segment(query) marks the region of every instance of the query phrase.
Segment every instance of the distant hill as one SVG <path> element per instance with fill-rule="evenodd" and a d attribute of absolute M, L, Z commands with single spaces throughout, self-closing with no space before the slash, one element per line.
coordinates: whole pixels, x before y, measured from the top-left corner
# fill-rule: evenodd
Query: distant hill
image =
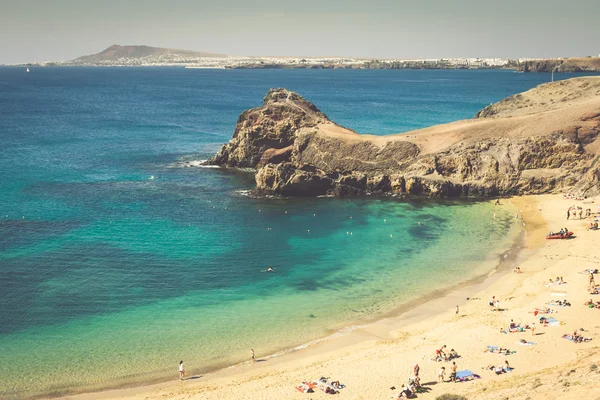
<path fill-rule="evenodd" d="M 194 59 L 207 57 L 218 58 L 227 56 L 223 54 L 208 53 L 185 50 L 164 48 L 155 47 L 140 45 L 128 45 L 124 46 L 118 45 L 113 45 L 98 53 L 90 55 L 83 56 L 70 61 L 69 63 L 78 64 L 105 64 L 119 61 L 124 59 L 133 60 L 147 58 L 162 58 L 173 59 L 177 58 L 184 59 Z"/>

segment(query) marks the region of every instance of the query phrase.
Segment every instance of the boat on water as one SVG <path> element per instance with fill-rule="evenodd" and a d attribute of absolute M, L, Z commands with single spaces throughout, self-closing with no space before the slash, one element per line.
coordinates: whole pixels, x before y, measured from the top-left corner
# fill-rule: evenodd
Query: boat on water
<path fill-rule="evenodd" d="M 566 239 L 571 237 L 574 233 L 570 231 L 569 232 L 563 233 L 551 233 L 545 237 L 547 238 L 545 239 Z"/>
<path fill-rule="evenodd" d="M 31 71 L 29 69 L 27 66 L 26 71 L 27 73 Z"/>

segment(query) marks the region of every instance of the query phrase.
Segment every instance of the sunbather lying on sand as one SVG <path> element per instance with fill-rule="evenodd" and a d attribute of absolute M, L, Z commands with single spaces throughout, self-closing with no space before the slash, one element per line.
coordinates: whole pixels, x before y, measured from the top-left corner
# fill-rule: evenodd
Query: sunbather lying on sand
<path fill-rule="evenodd" d="M 499 366 L 489 365 L 482 369 L 485 369 L 493 371 L 498 375 L 502 374 L 503 373 L 509 372 L 513 369 L 509 366 L 508 361 L 505 361 L 505 365 L 503 366 Z"/>
<path fill-rule="evenodd" d="M 571 306 L 571 303 L 567 302 L 569 301 L 565 299 L 566 300 L 558 300 L 552 301 L 547 303 L 547 305 L 554 306 L 560 306 L 562 307 L 567 306 Z"/>
<path fill-rule="evenodd" d="M 600 301 L 594 303 L 592 299 L 590 299 L 584 303 L 584 306 L 586 306 L 590 308 L 600 308 Z"/>
<path fill-rule="evenodd" d="M 586 337 L 584 337 L 575 333 L 576 334 L 572 335 L 566 334 L 562 336 L 563 338 L 574 342 L 577 343 L 587 342 L 592 340 L 592 338 Z"/>
<path fill-rule="evenodd" d="M 539 314 L 548 314 L 555 313 L 556 311 L 552 309 L 548 308 L 540 307 L 539 308 L 535 308 L 533 312 L 536 317 Z"/>
<path fill-rule="evenodd" d="M 486 350 L 483 352 L 488 352 L 496 354 L 507 355 L 509 355 L 515 353 L 515 352 L 507 348 L 504 348 L 496 346 L 487 346 Z"/>

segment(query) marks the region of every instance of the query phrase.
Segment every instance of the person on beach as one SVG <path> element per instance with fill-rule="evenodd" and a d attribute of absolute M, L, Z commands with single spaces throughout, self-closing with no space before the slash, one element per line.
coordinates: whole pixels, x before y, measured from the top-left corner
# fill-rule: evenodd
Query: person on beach
<path fill-rule="evenodd" d="M 491 308 L 493 309 L 493 308 L 495 304 L 495 300 L 496 302 L 495 296 L 493 296 L 491 301 L 488 302 L 490 303 L 488 303 Z"/>
<path fill-rule="evenodd" d="M 531 323 L 530 327 L 531 333 L 532 331 L 532 336 L 535 336 L 535 323 Z"/>
<path fill-rule="evenodd" d="M 520 267 L 518 266 L 512 271 L 515 273 L 521 273 Z"/>
<path fill-rule="evenodd" d="M 589 277 L 589 287 L 591 288 L 595 288 L 595 283 L 594 276 L 593 272 L 590 272 Z"/>
<path fill-rule="evenodd" d="M 459 313 L 459 307 L 457 304 L 456 309 L 456 315 L 460 314 Z"/>
<path fill-rule="evenodd" d="M 413 366 L 413 373 L 414 377 L 418 377 L 419 376 L 420 368 L 418 364 L 416 362 Z"/>
<path fill-rule="evenodd" d="M 499 311 L 500 310 L 499 301 L 500 300 L 496 300 L 495 305 L 494 303 L 495 311 Z"/>
<path fill-rule="evenodd" d="M 441 367 L 439 371 L 438 372 L 438 382 L 442 382 L 444 381 L 445 367 Z"/>
<path fill-rule="evenodd" d="M 443 345 L 441 348 L 436 350 L 435 362 L 436 361 L 442 361 L 447 358 L 446 354 L 445 354 L 444 350 L 446 347 L 446 345 Z"/>
<path fill-rule="evenodd" d="M 179 364 L 179 379 L 182 380 L 183 380 L 185 373 L 183 362 L 182 359 Z"/>
<path fill-rule="evenodd" d="M 251 362 L 255 363 L 253 362 L 257 361 L 255 359 L 255 353 L 253 349 L 250 350 L 251 356 Z"/>
<path fill-rule="evenodd" d="M 456 381 L 457 367 L 455 362 L 453 362 L 452 365 L 451 369 L 451 373 L 450 378 L 452 382 L 456 383 Z"/>
<path fill-rule="evenodd" d="M 448 356 L 447 360 L 452 360 L 450 359 L 458 358 L 458 353 L 454 350 L 456 349 L 451 349 Z"/>

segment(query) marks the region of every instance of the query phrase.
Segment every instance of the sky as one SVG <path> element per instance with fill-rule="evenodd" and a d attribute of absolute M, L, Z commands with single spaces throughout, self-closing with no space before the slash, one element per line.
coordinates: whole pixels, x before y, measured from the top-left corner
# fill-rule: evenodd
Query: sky
<path fill-rule="evenodd" d="M 585 56 L 600 54 L 600 0 L 350 0 L 22 0 L 0 0 L 0 64 L 68 60 L 83 55 L 96 53 L 113 44 L 156 46 L 244 56 L 341 56 L 367 58 L 497 57 L 504 58 Z"/>

